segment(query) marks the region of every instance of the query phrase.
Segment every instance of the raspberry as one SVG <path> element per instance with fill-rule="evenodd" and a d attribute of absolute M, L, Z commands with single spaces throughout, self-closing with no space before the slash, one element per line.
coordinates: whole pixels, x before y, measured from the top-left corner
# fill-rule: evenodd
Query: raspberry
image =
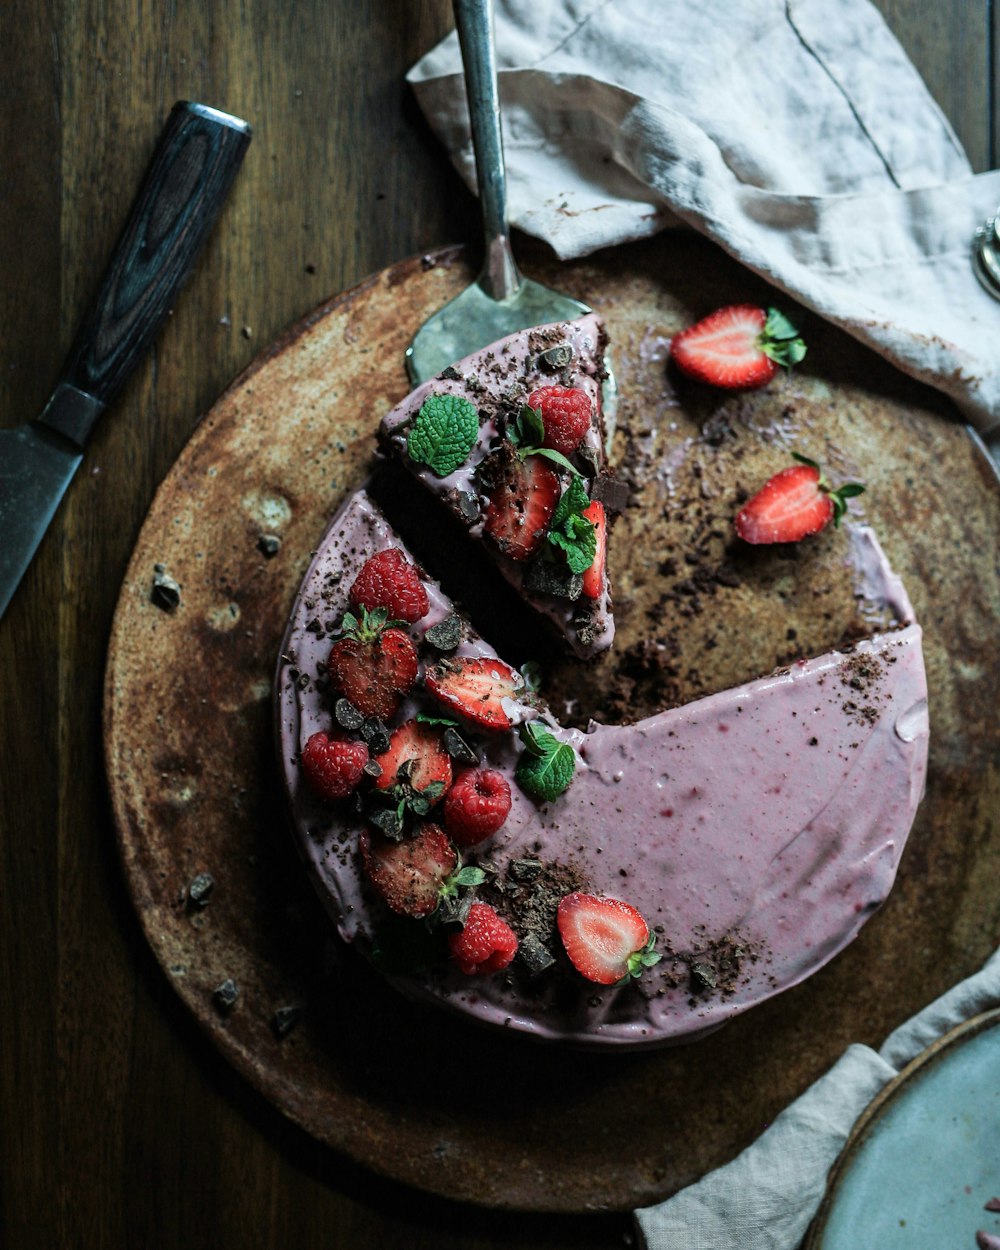
<path fill-rule="evenodd" d="M 349 591 L 350 602 L 356 609 L 364 607 L 370 611 L 380 607 L 387 608 L 391 618 L 414 624 L 429 611 L 428 596 L 418 571 L 398 547 L 389 547 L 370 557 L 362 567 Z"/>
<path fill-rule="evenodd" d="M 333 801 L 347 797 L 357 786 L 370 755 L 364 742 L 347 739 L 331 738 L 326 732 L 318 731 L 309 738 L 301 753 L 301 762 L 306 780 L 316 793 L 325 799 Z"/>
<path fill-rule="evenodd" d="M 476 902 L 472 904 L 466 924 L 460 933 L 449 934 L 448 942 L 452 959 L 462 972 L 471 975 L 500 971 L 511 963 L 518 946 L 516 934 L 490 905 Z"/>
<path fill-rule="evenodd" d="M 511 790 L 506 778 L 496 770 L 481 768 L 465 770 L 459 775 L 445 797 L 444 808 L 444 820 L 446 828 L 453 841 L 460 847 L 470 847 L 484 840 L 498 831 L 505 821 L 511 809 Z"/>
<path fill-rule="evenodd" d="M 543 446 L 567 455 L 576 450 L 591 425 L 592 411 L 590 397 L 581 389 L 547 385 L 532 392 L 526 402 L 532 408 L 541 411 L 544 430 Z"/>

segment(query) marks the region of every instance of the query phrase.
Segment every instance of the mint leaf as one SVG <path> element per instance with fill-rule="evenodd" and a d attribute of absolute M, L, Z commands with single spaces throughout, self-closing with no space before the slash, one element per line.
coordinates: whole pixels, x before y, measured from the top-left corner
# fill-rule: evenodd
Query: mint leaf
<path fill-rule="evenodd" d="M 440 726 L 456 727 L 458 723 L 454 718 L 433 716 L 423 713 L 418 713 L 416 717 L 417 722 L 431 726 L 441 725 Z"/>
<path fill-rule="evenodd" d="M 523 449 L 523 455 L 537 455 L 549 460 L 575 477 L 581 477 L 579 471 L 568 459 L 563 453 L 553 449 L 538 446 Z"/>
<path fill-rule="evenodd" d="M 580 477 L 574 477 L 570 482 L 567 488 L 562 494 L 554 512 L 551 524 L 555 527 L 560 527 L 571 516 L 582 513 L 589 505 L 590 499 Z"/>
<path fill-rule="evenodd" d="M 531 722 L 527 722 L 521 725 L 520 736 L 525 748 L 518 761 L 515 772 L 515 778 L 523 790 L 532 797 L 550 803 L 567 789 L 572 780 L 576 765 L 576 754 L 571 746 L 558 740 L 555 736 Z"/>
<path fill-rule="evenodd" d="M 581 574 L 587 571 L 594 562 L 597 548 L 596 528 L 585 518 L 577 516 L 569 519 L 563 532 L 551 530 L 548 536 L 548 541 L 563 551 L 567 566 L 572 573 Z"/>
<path fill-rule="evenodd" d="M 550 543 L 563 552 L 567 566 L 573 574 L 581 574 L 591 567 L 596 556 L 597 546 L 596 527 L 582 514 L 591 502 L 580 477 L 574 477 L 561 496 L 554 512 L 547 538 Z"/>
<path fill-rule="evenodd" d="M 433 394 L 426 399 L 417 414 L 407 439 L 407 451 L 411 460 L 428 465 L 437 476 L 445 477 L 465 463 L 479 436 L 479 416 L 473 404 L 463 397 L 447 394 Z"/>

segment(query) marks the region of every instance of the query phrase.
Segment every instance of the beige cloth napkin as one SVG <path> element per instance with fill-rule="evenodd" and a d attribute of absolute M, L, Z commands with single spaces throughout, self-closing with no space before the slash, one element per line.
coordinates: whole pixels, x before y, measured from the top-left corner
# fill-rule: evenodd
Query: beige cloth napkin
<path fill-rule="evenodd" d="M 800 1245 L 824 1195 L 827 1176 L 858 1118 L 875 1095 L 907 1064 L 952 1027 L 1000 1004 L 1000 951 L 996 951 L 980 971 L 950 990 L 892 1033 L 877 1052 L 865 1045 L 852 1045 L 829 1071 L 784 1111 L 759 1138 L 737 1158 L 661 1204 L 635 1212 L 635 1221 L 642 1250 L 719 1250 L 723 1246 L 745 1250 L 793 1250 Z"/>
<path fill-rule="evenodd" d="M 703 232 L 757 273 L 954 399 L 965 417 L 984 433 L 1000 427 L 1000 305 L 981 288 L 970 265 L 973 232 L 1000 204 L 1000 170 L 974 176 L 958 139 L 894 37 L 868 0 L 745 0 L 724 7 L 662 0 L 496 0 L 496 30 L 511 222 L 549 243 L 560 257 L 574 257 L 684 223 Z M 418 63 L 408 75 L 420 104 L 470 187 L 475 178 L 457 39 L 453 34 Z"/>

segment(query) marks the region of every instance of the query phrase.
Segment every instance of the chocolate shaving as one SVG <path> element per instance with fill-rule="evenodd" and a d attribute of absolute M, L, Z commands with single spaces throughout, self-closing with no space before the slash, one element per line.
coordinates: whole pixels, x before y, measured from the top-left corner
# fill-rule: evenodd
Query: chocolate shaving
<path fill-rule="evenodd" d="M 630 495 L 629 487 L 624 481 L 607 475 L 601 475 L 596 478 L 591 489 L 591 498 L 601 502 L 608 513 L 623 513 L 627 507 Z"/>
<path fill-rule="evenodd" d="M 235 1004 L 239 996 L 239 990 L 236 984 L 231 978 L 227 978 L 216 988 L 213 994 L 213 1000 L 217 1008 L 223 1013 L 228 1013 Z"/>
<path fill-rule="evenodd" d="M 455 614 L 451 614 L 426 631 L 424 637 L 432 646 L 441 651 L 452 651 L 457 647 L 462 637 L 462 623 L 460 617 Z"/>
<path fill-rule="evenodd" d="M 275 1035 L 279 1040 L 285 1037 L 292 1029 L 301 1017 L 303 1008 L 299 1005 L 295 1004 L 276 1008 L 272 1018 L 272 1029 Z"/>
<path fill-rule="evenodd" d="M 207 872 L 201 872 L 195 876 L 188 886 L 188 900 L 192 906 L 200 908 L 206 906 L 215 884 L 214 878 Z"/>
<path fill-rule="evenodd" d="M 172 613 L 179 605 L 181 600 L 180 585 L 167 573 L 164 565 L 157 563 L 154 567 L 154 573 L 151 591 L 151 600 L 157 607 Z"/>

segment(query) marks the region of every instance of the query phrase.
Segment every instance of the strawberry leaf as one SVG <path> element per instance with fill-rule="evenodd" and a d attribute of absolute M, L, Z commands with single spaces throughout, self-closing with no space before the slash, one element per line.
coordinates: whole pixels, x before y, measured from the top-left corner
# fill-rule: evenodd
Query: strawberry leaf
<path fill-rule="evenodd" d="M 407 439 L 407 451 L 411 460 L 428 465 L 437 476 L 446 477 L 465 463 L 479 436 L 479 416 L 471 402 L 463 397 L 447 394 L 433 394 L 426 399 L 417 414 Z"/>
<path fill-rule="evenodd" d="M 518 761 L 515 772 L 516 781 L 527 794 L 544 802 L 550 802 L 566 791 L 572 780 L 576 765 L 576 755 L 574 749 L 568 744 L 561 742 L 553 735 L 532 722 L 525 722 L 520 728 L 520 738 L 525 748 Z"/>
<path fill-rule="evenodd" d="M 771 308 L 767 310 L 765 325 L 758 342 L 761 351 L 781 366 L 789 369 L 805 357 L 807 349 L 794 324 L 779 309 Z"/>
<path fill-rule="evenodd" d="M 622 983 L 626 983 L 631 979 L 640 977 L 645 969 L 653 966 L 662 959 L 662 954 L 654 950 L 656 938 L 655 933 L 651 932 L 644 946 L 630 955 L 627 961 L 627 975 L 622 979 Z"/>

